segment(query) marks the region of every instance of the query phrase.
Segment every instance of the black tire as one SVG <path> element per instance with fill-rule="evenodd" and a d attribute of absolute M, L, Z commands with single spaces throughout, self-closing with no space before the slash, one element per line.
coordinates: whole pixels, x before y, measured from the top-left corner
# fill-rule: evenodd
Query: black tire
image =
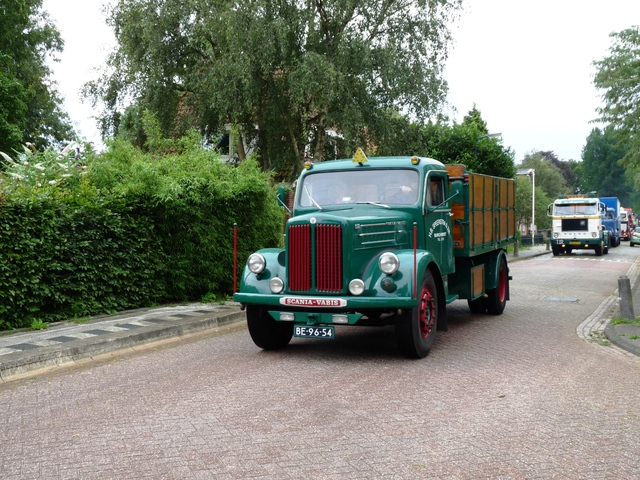
<path fill-rule="evenodd" d="M 435 338 L 437 326 L 437 321 L 440 311 L 437 288 L 432 274 L 428 269 L 424 276 L 418 299 L 418 307 L 404 310 L 395 323 L 396 337 L 400 351 L 409 358 L 424 358 L 432 348 Z"/>
<path fill-rule="evenodd" d="M 499 315 L 503 313 L 507 301 L 509 289 L 508 271 L 506 259 L 503 255 L 500 260 L 500 266 L 498 272 L 498 283 L 496 289 L 487 289 L 487 300 L 486 298 L 487 309 L 490 314 Z"/>
<path fill-rule="evenodd" d="M 603 252 L 602 247 L 602 245 L 597 245 L 595 248 L 595 255 L 598 256 L 602 256 Z"/>
<path fill-rule="evenodd" d="M 603 254 L 608 254 L 609 252 L 609 247 L 607 246 L 605 246 L 603 252 Z"/>
<path fill-rule="evenodd" d="M 554 256 L 558 256 L 559 255 L 561 250 L 559 246 L 555 245 L 552 245 L 552 251 Z"/>
<path fill-rule="evenodd" d="M 630 242 L 630 246 L 633 247 L 634 245 L 634 244 Z"/>
<path fill-rule="evenodd" d="M 481 314 L 485 313 L 487 309 L 486 300 L 483 296 L 479 298 L 474 300 L 467 300 L 470 311 L 474 314 Z"/>
<path fill-rule="evenodd" d="M 289 322 L 279 322 L 274 320 L 269 314 L 265 307 L 248 305 L 246 309 L 248 330 L 252 339 L 257 346 L 266 350 L 275 350 L 284 348 L 288 345 L 293 335 L 293 323 Z"/>

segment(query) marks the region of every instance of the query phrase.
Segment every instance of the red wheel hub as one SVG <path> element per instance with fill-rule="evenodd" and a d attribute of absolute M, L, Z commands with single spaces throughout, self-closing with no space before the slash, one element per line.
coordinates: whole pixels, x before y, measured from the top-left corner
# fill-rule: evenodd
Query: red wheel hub
<path fill-rule="evenodd" d="M 434 297 L 428 287 L 424 286 L 421 292 L 419 308 L 419 326 L 421 335 L 423 339 L 426 339 L 432 331 L 434 327 L 436 315 L 436 305 Z"/>

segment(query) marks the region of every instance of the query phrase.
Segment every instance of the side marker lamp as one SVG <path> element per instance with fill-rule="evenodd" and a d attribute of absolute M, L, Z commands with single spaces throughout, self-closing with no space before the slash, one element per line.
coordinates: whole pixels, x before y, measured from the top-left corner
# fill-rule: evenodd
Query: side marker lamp
<path fill-rule="evenodd" d="M 333 323 L 342 324 L 347 324 L 348 322 L 348 317 L 347 315 L 343 315 L 339 314 L 341 315 L 333 315 L 332 318 Z"/>
<path fill-rule="evenodd" d="M 364 291 L 364 282 L 360 279 L 353 279 L 349 284 L 349 291 L 352 295 L 357 296 L 361 295 Z"/>
<path fill-rule="evenodd" d="M 277 277 L 275 277 L 271 279 L 269 283 L 270 289 L 272 293 L 277 294 L 281 293 L 284 289 L 284 283 L 281 278 Z"/>
<path fill-rule="evenodd" d="M 395 291 L 396 289 L 396 285 L 394 281 L 390 278 L 389 277 L 385 277 L 381 282 L 381 286 L 384 291 L 391 293 Z"/>

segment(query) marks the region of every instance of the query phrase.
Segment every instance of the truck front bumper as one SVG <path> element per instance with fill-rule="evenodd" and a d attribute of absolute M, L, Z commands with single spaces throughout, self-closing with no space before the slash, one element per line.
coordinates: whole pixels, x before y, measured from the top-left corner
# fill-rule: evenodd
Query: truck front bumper
<path fill-rule="evenodd" d="M 388 297 L 384 298 L 372 297 L 330 296 L 270 295 L 251 293 L 235 293 L 233 299 L 243 305 L 257 305 L 266 307 L 272 317 L 278 321 L 289 321 L 311 325 L 318 324 L 355 324 L 369 311 L 392 310 L 413 308 L 417 305 L 417 301 L 411 297 Z"/>
<path fill-rule="evenodd" d="M 564 248 L 581 249 L 579 248 L 588 249 L 594 249 L 598 246 L 602 245 L 602 240 L 598 238 L 584 239 L 574 239 L 553 239 L 552 243 L 561 247 Z"/>

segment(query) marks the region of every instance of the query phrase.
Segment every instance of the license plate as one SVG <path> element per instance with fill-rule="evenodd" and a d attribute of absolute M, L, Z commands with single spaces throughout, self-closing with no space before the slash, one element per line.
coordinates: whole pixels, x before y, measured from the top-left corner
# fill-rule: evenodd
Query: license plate
<path fill-rule="evenodd" d="M 577 241 L 573 241 L 569 243 L 572 245 L 581 245 L 581 242 Z"/>
<path fill-rule="evenodd" d="M 331 326 L 324 326 L 320 327 L 316 326 L 294 326 L 294 336 L 297 337 L 313 338 L 328 339 L 333 339 L 335 336 L 335 327 Z"/>

